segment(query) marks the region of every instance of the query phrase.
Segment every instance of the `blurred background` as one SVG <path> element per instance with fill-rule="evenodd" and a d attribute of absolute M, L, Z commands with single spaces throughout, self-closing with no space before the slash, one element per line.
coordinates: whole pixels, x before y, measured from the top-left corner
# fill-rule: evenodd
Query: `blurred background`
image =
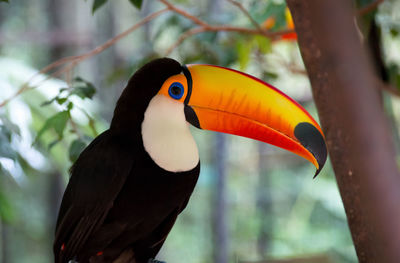
<path fill-rule="evenodd" d="M 269 82 L 299 102 L 318 120 L 309 83 L 301 58 L 295 36 L 285 33 L 271 39 L 262 35 L 231 32 L 205 32 L 188 37 L 179 45 L 174 44 L 187 31 L 197 26 L 190 20 L 174 11 L 165 12 L 112 45 L 101 53 L 54 68 L 46 74 L 37 73 L 40 69 L 64 57 L 85 54 L 137 23 L 148 15 L 165 7 L 161 2 L 153 0 L 144 1 L 140 9 L 131 4 L 142 1 L 121 1 L 47 0 L 32 1 L 2 0 L 0 4 L 0 263 L 52 263 L 52 244 L 58 207 L 69 176 L 68 169 L 84 147 L 97 135 L 108 128 L 116 101 L 131 75 L 145 63 L 156 57 L 169 56 L 183 63 L 206 63 L 239 69 Z M 312 165 L 294 154 L 248 139 L 193 129 L 191 129 L 199 147 L 202 166 L 200 178 L 188 206 L 179 218 L 158 257 L 170 263 L 235 262 L 357 262 L 343 207 L 329 162 L 315 180 L 311 179 L 315 171 Z M 229 0 L 170 0 L 173 5 L 211 24 L 250 28 L 258 27 L 269 32 L 291 31 L 292 26 L 285 2 L 277 0 L 248 0 L 237 2 Z M 374 21 L 379 33 L 383 61 L 388 73 L 385 77 L 399 87 L 400 41 L 397 33 L 400 28 L 400 1 L 386 1 L 363 18 L 368 26 Z M 383 100 L 394 131 L 400 114 L 399 96 L 383 94 Z M 355 3 L 360 6 L 374 2 L 365 0 Z M 7 102 L 17 91 L 22 94 Z"/>

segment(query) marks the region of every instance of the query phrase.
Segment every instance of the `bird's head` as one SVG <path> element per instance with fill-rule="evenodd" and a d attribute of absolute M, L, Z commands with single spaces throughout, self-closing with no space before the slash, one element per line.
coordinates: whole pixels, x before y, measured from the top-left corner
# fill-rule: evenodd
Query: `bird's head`
<path fill-rule="evenodd" d="M 247 137 L 283 148 L 303 157 L 315 165 L 318 174 L 326 161 L 327 153 L 325 142 L 321 128 L 308 112 L 292 99 L 270 85 L 254 77 L 238 71 L 217 66 L 199 64 L 187 65 L 181 65 L 173 59 L 161 58 L 147 64 L 134 74 L 119 100 L 113 118 L 111 129 L 137 131 L 141 133 L 145 149 L 156 163 L 164 169 L 175 172 L 189 170 L 198 163 L 197 147 L 188 129 L 188 123 L 200 129 L 209 130 Z"/>

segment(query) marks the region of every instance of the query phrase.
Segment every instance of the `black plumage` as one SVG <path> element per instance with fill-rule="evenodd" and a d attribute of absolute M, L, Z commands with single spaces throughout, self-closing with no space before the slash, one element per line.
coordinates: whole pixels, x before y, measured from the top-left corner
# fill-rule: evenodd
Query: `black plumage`
<path fill-rule="evenodd" d="M 73 259 L 81 263 L 90 262 L 112 262 L 118 258 L 121 262 L 131 262 L 134 257 L 136 263 L 147 262 L 149 258 L 154 258 L 164 242 L 178 215 L 186 206 L 198 178 L 200 168 L 200 164 L 190 171 L 175 173 L 160 168 L 151 158 L 144 149 L 141 132 L 141 124 L 144 118 L 144 113 L 151 98 L 155 96 L 166 79 L 181 72 L 182 68 L 178 62 L 165 58 L 150 62 L 133 75 L 118 101 L 110 128 L 95 139 L 81 154 L 71 169 L 71 177 L 63 198 L 57 222 L 54 246 L 55 262 L 64 263 Z"/>

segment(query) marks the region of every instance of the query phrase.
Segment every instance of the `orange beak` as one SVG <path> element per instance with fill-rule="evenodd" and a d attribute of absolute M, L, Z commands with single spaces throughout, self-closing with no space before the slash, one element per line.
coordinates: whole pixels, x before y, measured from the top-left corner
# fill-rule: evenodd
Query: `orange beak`
<path fill-rule="evenodd" d="M 209 65 L 188 65 L 184 72 L 188 82 L 188 86 L 192 85 L 191 92 L 185 101 L 185 111 L 187 120 L 198 128 L 247 137 L 274 145 L 285 149 L 304 157 L 316 166 L 316 176 L 322 168 L 327 158 L 327 152 L 323 134 L 319 124 L 299 104 L 272 86 L 256 78 L 241 72 L 226 68 Z"/>
<path fill-rule="evenodd" d="M 316 121 L 296 102 L 272 86 L 256 78 L 241 72 L 226 68 L 216 66 L 199 64 L 183 66 L 183 74 L 174 75 L 165 81 L 159 92 L 164 95 L 176 101 L 184 104 L 184 112 L 187 121 L 198 128 L 247 137 L 277 146 L 298 154 L 313 163 L 317 169 L 316 175 L 320 172 L 327 158 L 327 151 L 322 130 Z"/>

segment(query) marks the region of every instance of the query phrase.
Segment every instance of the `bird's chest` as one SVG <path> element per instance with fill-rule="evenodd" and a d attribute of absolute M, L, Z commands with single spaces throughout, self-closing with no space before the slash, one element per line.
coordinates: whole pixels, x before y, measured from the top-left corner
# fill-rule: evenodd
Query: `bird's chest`
<path fill-rule="evenodd" d="M 150 159 L 142 162 L 143 166 L 139 168 L 141 176 L 135 177 L 134 182 L 132 182 L 137 190 L 143 196 L 143 200 L 147 200 L 150 204 L 153 201 L 173 204 L 182 200 L 186 200 L 192 193 L 199 175 L 199 164 L 193 169 L 189 171 L 176 173 L 167 171 L 154 164 Z"/>
<path fill-rule="evenodd" d="M 200 168 L 200 164 L 190 171 L 177 173 L 169 172 L 156 165 L 149 156 L 146 156 L 136 161 L 132 171 L 115 203 L 115 208 L 122 213 L 132 214 L 134 216 L 141 214 L 150 217 L 168 214 L 173 210 L 183 208 L 186 204 L 196 184 L 199 174 Z"/>

